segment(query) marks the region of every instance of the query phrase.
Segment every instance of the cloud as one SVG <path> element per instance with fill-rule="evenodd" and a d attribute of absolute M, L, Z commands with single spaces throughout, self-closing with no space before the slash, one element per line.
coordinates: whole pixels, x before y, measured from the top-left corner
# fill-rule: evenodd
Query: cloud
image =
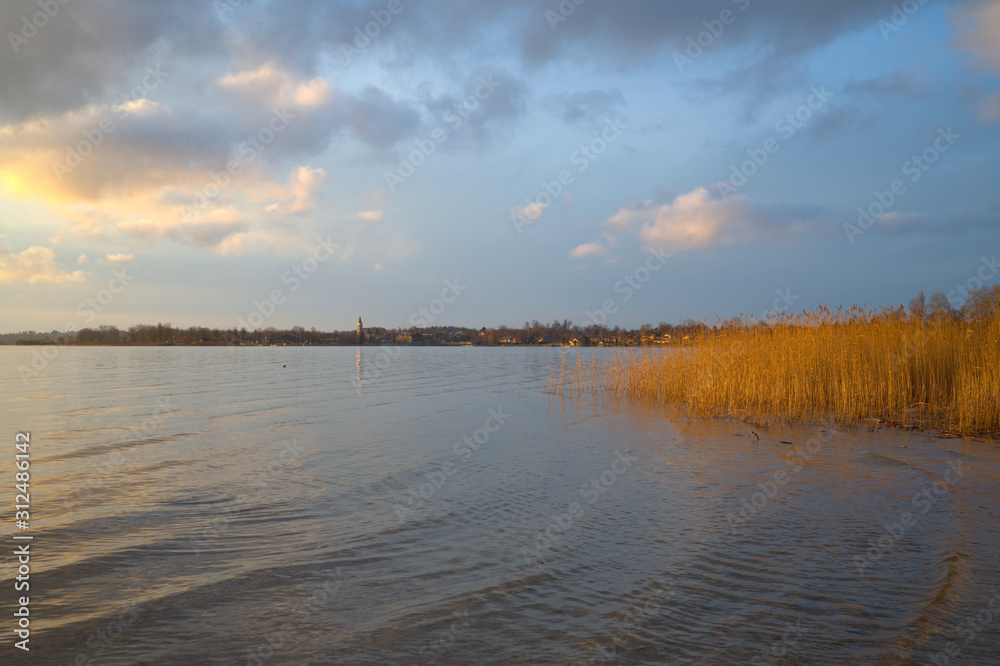
<path fill-rule="evenodd" d="M 134 263 L 134 255 L 118 253 L 116 254 L 107 254 L 105 261 L 106 263 L 112 265 L 125 265 Z"/>
<path fill-rule="evenodd" d="M 699 3 L 664 3 L 657 0 L 638 0 L 627 5 L 596 3 L 582 4 L 555 32 L 546 22 L 529 32 L 524 49 L 529 59 L 548 60 L 570 52 L 582 55 L 575 47 L 586 43 L 602 45 L 601 56 L 628 59 L 662 51 L 685 48 L 687 39 L 706 29 L 703 22 L 719 18 L 719 10 Z M 749 42 L 777 44 L 789 55 L 819 47 L 841 33 L 860 26 L 873 25 L 884 9 L 864 0 L 846 0 L 837 4 L 818 0 L 801 0 L 797 2 L 761 4 L 746 2 L 733 3 L 734 22 L 725 28 L 725 40 L 718 47 L 737 49 Z"/>
<path fill-rule="evenodd" d="M 356 215 L 357 218 L 367 221 L 372 222 L 380 221 L 383 217 L 383 210 L 368 210 L 366 211 L 359 211 Z"/>
<path fill-rule="evenodd" d="M 7 193 L 22 198 L 59 202 L 93 201 L 114 196 L 152 191 L 165 185 L 198 187 L 203 184 L 210 170 L 224 164 L 232 144 L 222 138 L 227 135 L 222 123 L 204 116 L 173 112 L 165 105 L 139 100 L 128 105 L 93 104 L 73 111 L 0 127 L 0 148 L 6 157 L 0 167 L 0 185 Z"/>
<path fill-rule="evenodd" d="M 605 222 L 608 227 L 621 232 L 627 232 L 639 227 L 638 236 L 646 244 L 652 246 L 665 246 L 677 249 L 694 249 L 720 245 L 783 241 L 820 230 L 824 226 L 823 212 L 815 208 L 782 206 L 765 207 L 755 203 L 744 195 L 737 195 L 725 199 L 713 194 L 706 188 L 698 188 L 667 203 L 646 201 L 623 208 Z"/>
<path fill-rule="evenodd" d="M 141 84 L 146 73 L 145 68 L 158 60 L 174 62 L 177 70 L 197 71 L 196 63 L 207 62 L 224 55 L 229 42 L 212 4 L 178 0 L 163 0 L 153 3 L 59 2 L 57 11 L 26 44 L 13 48 L 7 32 L 22 32 L 22 19 L 41 11 L 38 1 L 12 0 L 0 4 L 0 25 L 5 26 L 0 54 L 0 123 L 21 121 L 33 117 L 56 115 L 123 94 Z"/>
<path fill-rule="evenodd" d="M 25 282 L 32 284 L 40 282 L 56 283 L 79 282 L 85 280 L 86 274 L 79 270 L 70 273 L 61 268 L 55 261 L 55 254 L 52 249 L 39 246 L 33 246 L 17 254 L 0 247 L 0 283 Z"/>
<path fill-rule="evenodd" d="M 444 151 L 466 150 L 480 148 L 511 138 L 517 123 L 526 112 L 530 90 L 526 82 L 509 72 L 494 68 L 478 68 L 473 71 L 449 93 L 423 100 L 428 112 L 434 121 L 427 131 L 439 127 L 447 132 L 448 140 L 441 146 Z"/>
<path fill-rule="evenodd" d="M 952 10 L 949 16 L 955 31 L 955 40 L 959 46 L 972 54 L 974 66 L 1000 73 L 1000 3 L 994 1 L 967 2 Z"/>
<path fill-rule="evenodd" d="M 958 46 L 970 53 L 972 57 L 972 66 L 995 73 L 1000 72 L 1000 2 L 987 0 L 965 3 L 951 10 L 949 18 L 955 31 L 954 39 Z M 1000 122 L 1000 90 L 982 99 L 979 104 L 979 115 L 982 120 L 989 122 Z"/>
<path fill-rule="evenodd" d="M 980 116 L 983 120 L 995 122 L 1000 122 L 1000 90 L 982 100 L 980 104 Z"/>
<path fill-rule="evenodd" d="M 326 171 L 298 166 L 284 185 L 272 180 L 273 166 L 301 154 L 315 152 L 337 128 L 316 120 L 316 114 L 330 114 L 333 94 L 323 79 L 300 80 L 271 65 L 235 75 L 225 82 L 231 92 L 248 95 L 235 113 L 225 115 L 212 102 L 190 110 L 143 98 L 115 103 L 94 103 L 72 110 L 0 125 L 0 194 L 16 199 L 44 201 L 68 226 L 54 235 L 53 242 L 66 242 L 73 234 L 113 243 L 116 232 L 148 240 L 166 239 L 204 247 L 217 246 L 233 235 L 250 231 L 251 217 L 265 207 L 271 216 L 303 215 L 315 208 L 314 194 L 325 181 Z M 258 137 L 265 128 L 271 140 L 251 146 L 248 137 Z M 290 106 L 276 110 L 267 103 L 290 101 Z M 261 206 L 261 196 L 271 196 L 270 205 Z M 279 112 L 288 119 L 275 122 Z"/>
<path fill-rule="evenodd" d="M 273 216 L 298 215 L 313 210 L 315 204 L 312 193 L 326 182 L 327 174 L 325 170 L 320 168 L 312 169 L 306 166 L 299 166 L 289 177 L 288 186 L 278 193 L 279 202 L 267 206 L 264 211 Z"/>
<path fill-rule="evenodd" d="M 312 165 L 321 164 L 335 174 L 331 147 L 361 152 L 354 162 L 387 161 L 439 126 L 449 131 L 441 152 L 472 150 L 483 153 L 494 143 L 512 138 L 540 94 L 542 106 L 566 123 L 582 125 L 622 108 L 636 81 L 578 85 L 595 72 L 658 73 L 655 97 L 666 100 L 679 81 L 716 76 L 704 89 L 731 96 L 734 85 L 748 85 L 769 96 L 779 94 L 771 84 L 806 72 L 804 52 L 820 52 L 836 38 L 873 27 L 887 10 L 866 0 L 804 0 L 794 3 L 725 2 L 737 18 L 711 46 L 690 71 L 677 72 L 671 57 L 718 16 L 718 9 L 701 4 L 638 0 L 625 3 L 582 2 L 554 31 L 545 13 L 557 6 L 530 0 L 470 3 L 465 0 L 442 0 L 433 4 L 408 2 L 347 67 L 339 52 L 384 4 L 373 0 L 302 0 L 293 4 L 248 0 L 220 16 L 216 4 L 181 0 L 159 0 L 154 3 L 70 3 L 22 49 L 0 48 L 0 195 L 46 202 L 69 225 L 55 236 L 82 235 L 111 243 L 127 239 L 167 240 L 234 253 L 269 250 L 278 236 L 304 226 L 321 201 L 322 177 Z M 763 209 L 737 201 L 701 201 L 702 226 L 684 237 L 679 212 L 651 204 L 642 234 L 679 234 L 680 243 L 725 242 L 726 238 L 780 233 L 788 227 L 788 210 Z M 958 41 L 986 66 L 997 67 L 996 3 L 966 2 L 953 12 Z M 214 178 L 244 149 L 247 138 L 266 129 L 277 107 L 292 115 L 287 126 L 194 214 L 182 217 L 178 211 L 215 184 Z M 14 0 L 0 4 L 0 25 L 18 27 L 23 17 L 38 11 L 37 0 Z M 366 222 L 380 219 L 383 206 L 365 204 L 347 210 Z M 165 85 L 145 86 L 151 63 L 163 62 Z M 84 150 L 81 166 L 57 174 L 53 166 Z M 896 96 L 905 82 L 888 78 L 872 86 Z M 517 213 L 540 220 L 546 209 L 534 203 Z M 984 118 L 1000 114 L 994 100 L 984 104 Z M 114 125 L 110 131 L 97 131 L 106 120 Z"/>
<path fill-rule="evenodd" d="M 931 216 L 911 211 L 893 211 L 884 214 L 875 219 L 875 226 L 883 235 L 900 235 L 920 230 L 926 231 L 932 229 Z"/>
<path fill-rule="evenodd" d="M 545 210 L 548 206 L 548 204 L 533 202 L 521 208 L 517 209 L 512 209 L 513 213 L 518 216 L 534 222 L 539 221 L 543 215 Z"/>
<path fill-rule="evenodd" d="M 329 81 L 322 77 L 316 77 L 307 81 L 298 80 L 292 74 L 270 61 L 253 69 L 222 76 L 217 82 L 221 88 L 255 104 L 273 105 L 280 106 L 295 105 L 304 109 L 321 107 L 331 102 L 335 96 L 335 92 Z"/>
<path fill-rule="evenodd" d="M 848 82 L 834 92 L 834 98 L 827 103 L 827 108 L 810 121 L 810 130 L 818 135 L 828 137 L 853 127 L 870 128 L 876 126 L 891 113 L 890 105 L 898 104 L 900 100 L 924 98 L 930 95 L 927 86 L 921 81 L 915 79 L 906 73 L 898 71 L 884 74 L 871 78 Z"/>
<path fill-rule="evenodd" d="M 875 219 L 874 229 L 884 236 L 900 236 L 913 234 L 928 235 L 961 235 L 971 230 L 984 229 L 996 229 L 1000 220 L 1000 216 L 995 212 L 988 211 L 955 217 L 949 216 L 945 221 L 932 215 L 910 211 L 893 211 L 882 215 Z"/>
<path fill-rule="evenodd" d="M 621 109 L 626 103 L 620 90 L 614 89 L 605 91 L 599 90 L 592 90 L 584 92 L 564 93 L 552 97 L 549 101 L 549 105 L 559 118 L 570 124 L 593 124 L 601 122 L 605 117 L 619 115 Z"/>
<path fill-rule="evenodd" d="M 227 235 L 215 246 L 215 253 L 220 256 L 271 255 L 289 258 L 301 261 L 303 257 L 312 255 L 316 249 L 318 237 L 330 237 L 338 240 L 333 244 L 341 249 L 340 254 L 343 255 L 341 237 L 337 234 L 322 233 L 309 225 L 290 224 L 286 221 L 277 221 L 271 220 L 264 224 L 245 225 L 242 229 Z"/>
<path fill-rule="evenodd" d="M 124 196 L 150 195 L 166 188 L 185 191 L 189 202 L 198 191 L 216 186 L 210 176 L 216 172 L 229 182 L 228 187 L 258 189 L 260 182 L 268 180 L 268 165 L 321 151 L 341 126 L 335 118 L 335 93 L 324 79 L 301 80 L 271 64 L 222 78 L 217 87 L 226 94 L 210 96 L 205 103 L 173 106 L 142 97 L 118 103 L 97 102 L 52 114 L 39 114 L 18 122 L 0 124 L 0 150 L 5 158 L 0 165 L 0 190 L 23 199 L 41 199 L 50 203 L 91 202 Z M 226 175 L 228 165 L 235 162 L 239 171 Z"/>
<path fill-rule="evenodd" d="M 570 252 L 570 255 L 575 258 L 581 258 L 589 256 L 603 256 L 607 253 L 607 249 L 599 243 L 593 242 L 579 245 Z"/>
<path fill-rule="evenodd" d="M 718 19 L 720 8 L 697 3 L 666 3 L 661 0 L 632 0 L 627 3 L 585 2 L 563 3 L 573 11 L 553 27 L 549 16 L 559 13 L 559 3 L 540 3 L 534 0 L 471 3 L 466 0 L 441 0 L 433 4 L 403 3 L 404 11 L 380 31 L 359 57 L 374 60 L 379 58 L 397 67 L 423 66 L 428 58 L 447 66 L 460 54 L 463 62 L 518 58 L 530 65 L 542 65 L 555 61 L 583 62 L 609 68 L 633 65 L 635 61 L 661 56 L 686 47 L 687 39 L 706 29 L 703 22 Z M 797 2 L 761 3 L 744 0 L 725 4 L 733 10 L 737 19 L 725 28 L 724 36 L 713 49 L 743 50 L 747 44 L 764 46 L 764 50 L 780 50 L 782 58 L 792 59 L 803 51 L 818 50 L 841 34 L 874 26 L 887 8 L 867 0 L 801 0 Z M 301 68 L 310 68 L 324 58 L 340 60 L 340 44 L 353 44 L 358 30 L 373 19 L 369 12 L 380 7 L 379 3 L 333 2 L 326 0 L 304 0 L 291 7 L 269 4 L 239 8 L 246 46 L 265 59 L 276 53 L 285 54 Z M 358 66 L 357 59 L 344 67 Z"/>
<path fill-rule="evenodd" d="M 382 90 L 371 85 L 362 91 L 361 95 L 350 99 L 343 110 L 346 123 L 355 138 L 375 148 L 388 149 L 405 139 L 416 135 L 421 126 L 420 114 L 410 105 L 400 102 Z"/>
<path fill-rule="evenodd" d="M 169 239 L 185 244 L 203 247 L 214 247 L 219 245 L 230 236 L 249 230 L 249 224 L 236 208 L 215 209 L 203 218 L 195 220 L 186 220 L 178 215 L 171 217 L 164 215 L 153 218 L 124 220 L 118 223 L 117 228 L 131 236 L 148 240 Z"/>
<path fill-rule="evenodd" d="M 18 54 L 11 48 L 0 49 L 0 122 L 55 115 L 119 95 L 142 82 L 144 67 L 155 59 L 172 63 L 172 76 L 203 95 L 215 89 L 259 99 L 284 100 L 302 107 L 326 107 L 341 94 L 316 73 L 339 69 L 356 73 L 360 65 L 382 65 L 410 84 L 411 74 L 432 69 L 459 82 L 468 71 L 466 64 L 506 61 L 531 69 L 551 63 L 585 64 L 613 70 L 634 67 L 638 61 L 668 60 L 719 15 L 719 10 L 697 3 L 665 3 L 660 0 L 634 0 L 628 3 L 573 2 L 574 12 L 554 31 L 547 16 L 559 6 L 530 0 L 470 3 L 465 0 L 444 0 L 431 4 L 403 2 L 403 10 L 350 63 L 343 61 L 341 45 L 352 43 L 384 3 L 347 0 L 302 0 L 291 5 L 274 2 L 243 2 L 220 17 L 218 4 L 185 0 L 159 0 L 154 3 L 76 3 L 63 7 Z M 731 5 L 736 18 L 711 48 L 711 52 L 741 52 L 750 71 L 769 69 L 754 85 L 774 81 L 774 73 L 845 34 L 873 26 L 887 9 L 868 0 L 810 0 L 763 4 L 741 0 Z M 14 0 L 0 4 L 0 25 L 18 27 L 23 17 L 38 11 L 37 1 Z M 565 118 L 596 110 L 595 104 L 614 103 L 614 91 L 605 91 L 603 101 L 592 91 L 567 100 Z M 494 118 L 517 107 L 519 96 L 505 88 L 488 115 Z M 988 36 L 970 36 L 968 40 L 988 46 Z"/>

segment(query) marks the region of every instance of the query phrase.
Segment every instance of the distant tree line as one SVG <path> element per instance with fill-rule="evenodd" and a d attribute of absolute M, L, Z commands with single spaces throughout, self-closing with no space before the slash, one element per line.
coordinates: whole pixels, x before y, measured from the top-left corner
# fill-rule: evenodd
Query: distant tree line
<path fill-rule="evenodd" d="M 678 345 L 733 326 L 769 326 L 777 321 L 762 321 L 752 317 L 734 317 L 711 325 L 689 319 L 677 324 L 661 322 L 656 326 L 645 324 L 636 330 L 592 324 L 579 326 L 568 320 L 544 323 L 534 320 L 520 327 L 472 328 L 449 326 L 390 329 L 375 327 L 365 329 L 364 344 L 511 346 L 546 345 L 605 346 Z M 153 345 L 355 345 L 359 342 L 356 330 L 340 331 L 320 331 L 297 326 L 287 329 L 267 328 L 250 331 L 245 328 L 220 329 L 194 326 L 182 329 L 163 322 L 155 324 L 141 324 L 122 329 L 112 325 L 81 329 L 75 332 L 47 332 L 25 331 L 0 335 L 0 344 Z M 980 321 L 1000 312 L 1000 285 L 969 290 L 957 307 L 940 291 L 926 299 L 922 291 L 907 306 L 889 310 L 894 317 L 930 322 L 953 321 Z"/>
<path fill-rule="evenodd" d="M 66 334 L 56 330 L 48 332 L 37 332 L 33 330 L 28 330 L 19 332 L 0 334 L 0 344 L 63 344 L 73 339 L 71 334 Z"/>

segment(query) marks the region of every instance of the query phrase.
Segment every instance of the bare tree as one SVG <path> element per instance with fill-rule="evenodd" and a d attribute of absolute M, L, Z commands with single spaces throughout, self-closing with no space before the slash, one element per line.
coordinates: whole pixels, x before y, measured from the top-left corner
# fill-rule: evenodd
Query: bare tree
<path fill-rule="evenodd" d="M 926 317 L 926 306 L 924 292 L 921 290 L 917 296 L 910 300 L 909 305 L 909 316 L 912 321 L 923 321 Z"/>
<path fill-rule="evenodd" d="M 944 322 L 954 317 L 956 313 L 944 293 L 939 291 L 932 294 L 928 302 L 927 315 L 932 321 Z"/>

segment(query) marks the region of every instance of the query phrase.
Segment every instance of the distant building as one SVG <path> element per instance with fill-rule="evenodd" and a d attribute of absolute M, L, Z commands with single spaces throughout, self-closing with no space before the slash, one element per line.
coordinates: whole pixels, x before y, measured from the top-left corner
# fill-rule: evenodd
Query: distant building
<path fill-rule="evenodd" d="M 359 315 L 357 326 L 357 340 L 358 344 L 364 344 L 364 337 L 363 324 L 361 316 Z"/>

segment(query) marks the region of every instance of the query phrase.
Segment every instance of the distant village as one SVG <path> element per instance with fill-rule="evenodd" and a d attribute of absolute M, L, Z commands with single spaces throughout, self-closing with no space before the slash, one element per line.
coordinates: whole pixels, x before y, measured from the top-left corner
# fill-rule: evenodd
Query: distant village
<path fill-rule="evenodd" d="M 662 323 L 655 327 L 648 324 L 634 330 L 594 325 L 579 327 L 568 321 L 545 324 L 537 321 L 527 322 L 521 327 L 473 328 L 451 326 L 399 328 L 365 327 L 360 319 L 355 330 L 326 332 L 295 326 L 289 329 L 268 328 L 255 330 L 196 327 L 180 328 L 167 323 L 151 325 L 136 325 L 123 329 L 110 325 L 65 332 L 55 331 L 43 332 L 25 331 L 0 335 L 0 344 L 41 345 L 47 344 L 76 345 L 303 346 L 354 346 L 358 345 L 395 346 L 551 346 L 573 347 L 680 345 L 700 332 L 711 330 L 706 324 L 689 320 L 679 325 Z"/>

